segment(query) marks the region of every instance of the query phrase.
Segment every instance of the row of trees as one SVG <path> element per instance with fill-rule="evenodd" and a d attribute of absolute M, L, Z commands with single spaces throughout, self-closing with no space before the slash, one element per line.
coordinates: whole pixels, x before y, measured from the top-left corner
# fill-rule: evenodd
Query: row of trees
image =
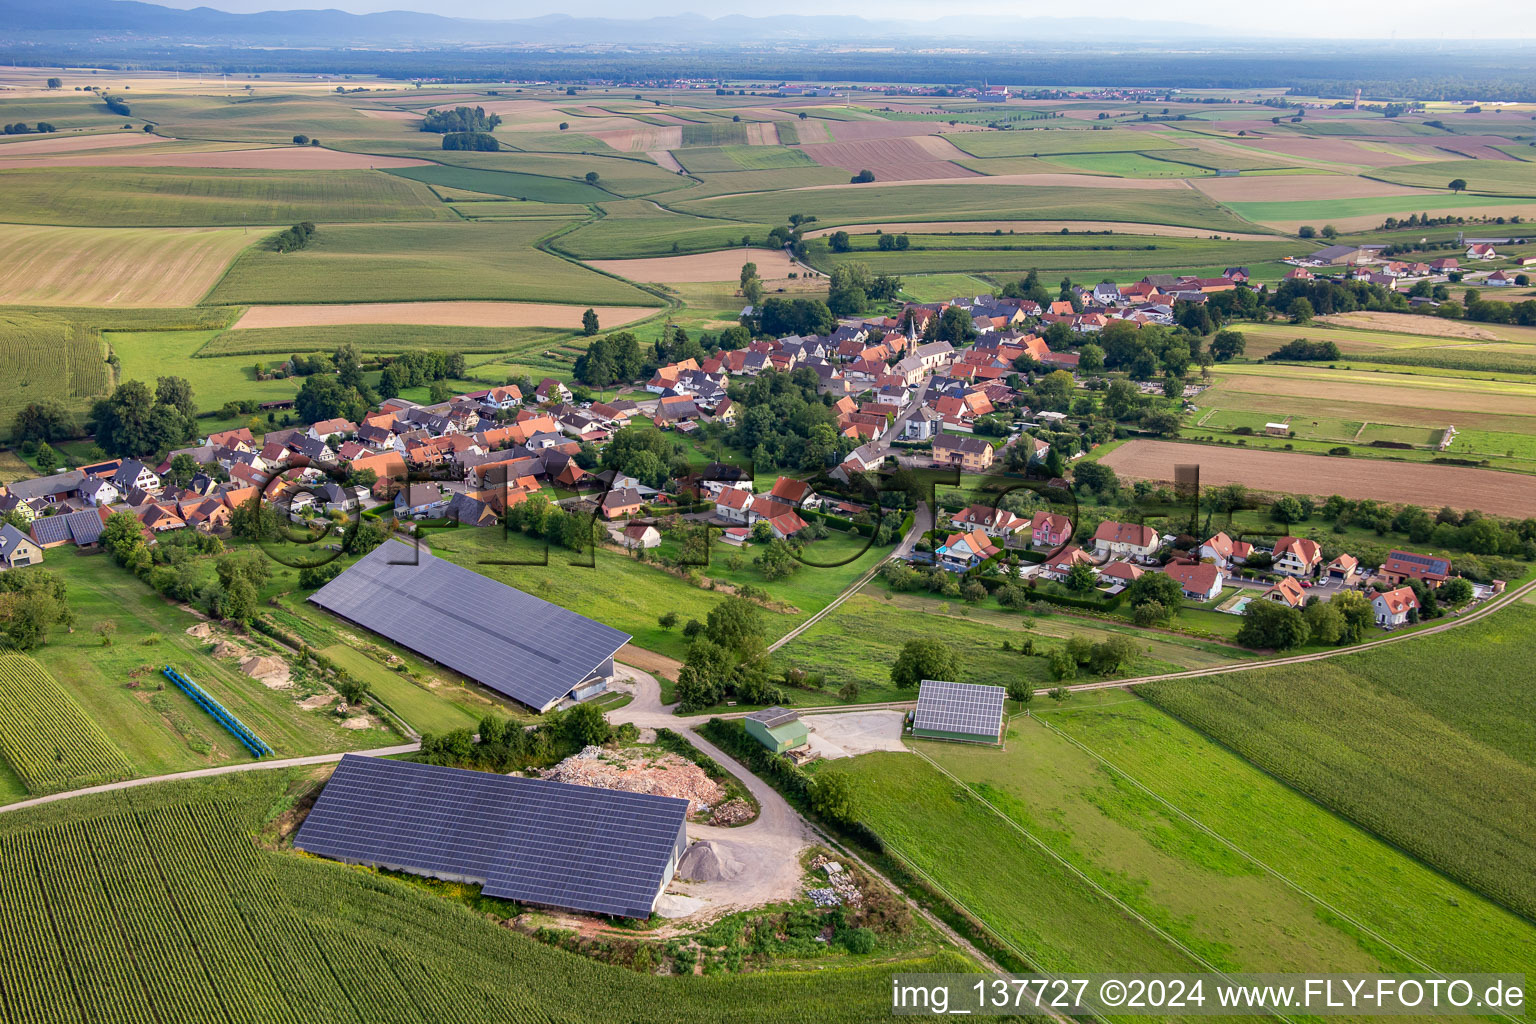
<path fill-rule="evenodd" d="M 458 106 L 450 110 L 429 110 L 423 119 L 421 131 L 444 134 L 455 133 L 490 133 L 503 122 L 500 116 L 495 114 L 487 115 L 483 107 Z"/>
<path fill-rule="evenodd" d="M 315 236 L 316 226 L 313 222 L 306 221 L 295 224 L 279 233 L 271 241 L 272 250 L 279 253 L 285 253 L 305 248 Z"/>

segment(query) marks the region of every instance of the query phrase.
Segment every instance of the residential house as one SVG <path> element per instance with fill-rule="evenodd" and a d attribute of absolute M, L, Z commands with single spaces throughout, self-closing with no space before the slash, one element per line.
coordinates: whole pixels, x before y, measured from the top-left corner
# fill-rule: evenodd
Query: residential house
<path fill-rule="evenodd" d="M 156 533 L 185 528 L 187 524 L 178 511 L 164 505 L 152 503 L 143 508 L 139 515 L 140 520 L 152 533 Z"/>
<path fill-rule="evenodd" d="M 1039 548 L 1052 549 L 1066 543 L 1070 539 L 1072 532 L 1072 523 L 1066 515 L 1037 511 L 1030 521 L 1031 540 L 1032 546 Z"/>
<path fill-rule="evenodd" d="M 932 441 L 933 457 L 935 463 L 960 467 L 964 471 L 983 472 L 993 464 L 994 451 L 990 443 L 978 437 L 942 433 L 935 436 Z"/>
<path fill-rule="evenodd" d="M 1085 564 L 1098 570 L 1091 555 L 1080 547 L 1073 545 L 1063 548 L 1043 564 L 1039 574 L 1043 577 L 1061 582 L 1065 580 L 1073 567 L 1078 564 Z"/>
<path fill-rule="evenodd" d="M 600 504 L 601 515 L 606 519 L 628 518 L 641 512 L 644 504 L 644 498 L 638 490 L 630 487 L 618 487 L 609 490 L 604 494 Z"/>
<path fill-rule="evenodd" d="M 523 397 L 521 390 L 513 384 L 488 390 L 480 399 L 480 404 L 493 414 L 513 411 L 521 405 Z"/>
<path fill-rule="evenodd" d="M 23 499 L 17 495 L 7 493 L 0 497 L 0 514 L 9 515 L 14 513 L 25 522 L 30 523 L 37 517 L 37 511 L 31 502 Z M 1 490 L 4 485 L 0 485 Z"/>
<path fill-rule="evenodd" d="M 157 491 L 161 485 L 160 477 L 148 466 L 136 460 L 130 459 L 124 461 L 111 478 L 112 485 L 121 493 L 125 494 L 136 487 L 146 491 Z"/>
<path fill-rule="evenodd" d="M 795 508 L 815 508 L 821 504 L 818 496 L 807 482 L 793 478 L 780 476 L 769 493 L 772 497 L 788 504 Z"/>
<path fill-rule="evenodd" d="M 1447 273 L 1455 271 L 1459 269 L 1459 261 L 1454 258 L 1440 258 L 1430 262 L 1429 266 L 1432 271 L 1436 273 Z"/>
<path fill-rule="evenodd" d="M 969 530 L 980 530 L 990 537 L 1003 538 L 1023 530 L 1030 526 L 1030 522 L 1005 509 L 982 505 L 972 505 L 955 514 L 951 519 L 951 525 Z"/>
<path fill-rule="evenodd" d="M 1101 580 L 1110 582 L 1118 587 L 1123 588 L 1142 576 L 1147 570 L 1143 568 L 1122 560 L 1115 560 L 1099 568 L 1099 576 Z"/>
<path fill-rule="evenodd" d="M 1260 595 L 1261 599 L 1281 603 L 1293 608 L 1300 608 L 1305 604 L 1306 598 L 1305 590 L 1295 578 L 1288 576 L 1281 579 L 1273 586 Z"/>
<path fill-rule="evenodd" d="M 1273 570 L 1286 575 L 1299 577 L 1311 575 L 1321 562 L 1321 548 L 1318 542 L 1305 538 L 1283 536 L 1276 541 L 1273 551 Z"/>
<path fill-rule="evenodd" d="M 357 425 L 343 418 L 339 417 L 318 422 L 312 425 L 306 433 L 309 438 L 318 441 L 327 441 L 334 436 L 339 436 L 344 439 L 352 436 L 358 429 Z"/>
<path fill-rule="evenodd" d="M 258 447 L 249 428 L 242 427 L 234 429 L 215 432 L 209 435 L 206 442 L 207 446 L 234 448 L 238 450 L 251 451 L 257 450 Z"/>
<path fill-rule="evenodd" d="M 1488 286 L 1501 287 L 1512 286 L 1516 283 L 1514 277 L 1508 274 L 1503 270 L 1497 270 L 1485 278 L 1483 283 Z"/>
<path fill-rule="evenodd" d="M 1164 568 L 1164 573 L 1180 583 L 1184 596 L 1189 599 L 1202 602 L 1212 600 L 1220 593 L 1225 582 L 1225 576 L 1221 569 L 1210 563 L 1173 563 Z"/>
<path fill-rule="evenodd" d="M 1450 577 L 1451 567 L 1449 560 L 1400 550 L 1391 550 L 1378 574 L 1390 585 L 1399 587 L 1414 579 L 1419 580 L 1431 589 L 1436 589 Z"/>
<path fill-rule="evenodd" d="M 1465 253 L 1465 258 L 1473 260 L 1493 260 L 1499 258 L 1493 243 L 1474 243 L 1469 245 Z"/>
<path fill-rule="evenodd" d="M 1101 560 L 1112 557 L 1149 559 L 1161 546 L 1161 538 L 1156 530 L 1144 524 L 1124 523 L 1113 521 L 1104 521 L 1099 524 L 1093 536 L 1094 554 Z"/>
<path fill-rule="evenodd" d="M 1372 602 L 1375 621 L 1378 626 L 1388 629 L 1406 624 L 1419 609 L 1417 597 L 1411 587 L 1403 586 L 1393 590 L 1376 594 Z"/>
<path fill-rule="evenodd" d="M 196 531 L 204 533 L 216 533 L 228 529 L 233 512 L 229 506 L 217 498 L 207 497 L 182 513 L 183 520 Z"/>
<path fill-rule="evenodd" d="M 999 553 L 999 549 L 991 542 L 991 538 L 981 529 L 973 529 L 968 532 L 951 534 L 935 552 L 937 564 L 950 571 L 962 572 L 972 568 Z"/>
<path fill-rule="evenodd" d="M 775 538 L 782 540 L 787 540 L 807 528 L 808 524 L 793 510 L 765 517 Z"/>
<path fill-rule="evenodd" d="M 86 504 L 94 506 L 103 506 L 110 505 L 118 501 L 121 493 L 109 478 L 97 478 L 86 481 L 81 488 L 81 498 Z"/>
<path fill-rule="evenodd" d="M 1198 552 L 1200 559 L 1209 559 L 1222 568 L 1227 569 L 1245 562 L 1253 550 L 1251 543 L 1233 539 L 1223 531 L 1214 535 L 1202 544 Z"/>
<path fill-rule="evenodd" d="M 0 529 L 0 562 L 7 568 L 18 568 L 37 564 L 43 561 L 43 549 L 30 537 L 9 523 L 5 523 Z"/>
<path fill-rule="evenodd" d="M 418 482 L 404 485 L 395 496 L 394 507 L 396 515 L 424 518 L 434 518 L 442 514 L 453 495 L 445 494 L 436 483 L 426 482 Z"/>
<path fill-rule="evenodd" d="M 661 535 L 654 525 L 637 523 L 632 523 L 625 526 L 619 535 L 619 543 L 624 547 L 630 549 L 650 549 L 658 546 L 661 542 Z"/>
<path fill-rule="evenodd" d="M 732 487 L 725 487 L 720 491 L 716 501 L 715 511 L 718 516 L 731 522 L 750 523 L 752 494 L 748 491 Z"/>

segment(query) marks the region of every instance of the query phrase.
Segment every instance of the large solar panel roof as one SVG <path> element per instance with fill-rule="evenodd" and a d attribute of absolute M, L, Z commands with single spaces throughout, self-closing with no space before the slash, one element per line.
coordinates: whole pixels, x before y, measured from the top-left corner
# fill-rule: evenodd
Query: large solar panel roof
<path fill-rule="evenodd" d="M 1449 563 L 1447 559 L 1401 551 L 1393 551 L 1388 554 L 1390 560 L 1416 566 L 1432 572 L 1443 573 L 1447 572 L 1449 568 Z"/>
<path fill-rule="evenodd" d="M 627 634 L 493 580 L 399 541 L 390 539 L 311 596 L 309 600 L 530 707 L 545 710 L 589 677 L 631 638 Z"/>
<path fill-rule="evenodd" d="M 618 791 L 346 754 L 295 837 L 295 847 L 323 857 L 481 883 L 485 896 L 616 916 L 646 917 L 686 843 L 684 828 L 688 800 Z"/>
<path fill-rule="evenodd" d="M 77 545 L 89 545 L 98 542 L 104 529 L 104 524 L 99 513 L 93 509 L 88 509 L 69 514 L 64 517 L 73 538 Z"/>
<path fill-rule="evenodd" d="M 45 546 L 66 542 L 71 539 L 70 526 L 68 522 L 69 516 L 50 516 L 36 519 L 31 525 L 31 532 L 38 544 Z"/>
<path fill-rule="evenodd" d="M 922 680 L 913 720 L 914 729 L 970 734 L 995 740 L 1000 736 L 1006 691 L 1003 687 L 940 681 Z"/>

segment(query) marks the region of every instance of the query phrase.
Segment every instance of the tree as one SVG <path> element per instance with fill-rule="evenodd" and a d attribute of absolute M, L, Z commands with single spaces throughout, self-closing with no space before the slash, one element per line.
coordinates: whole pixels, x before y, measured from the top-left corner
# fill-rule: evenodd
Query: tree
<path fill-rule="evenodd" d="M 1237 642 L 1248 648 L 1286 650 L 1305 644 L 1309 635 L 1309 629 L 1302 612 L 1278 602 L 1260 599 L 1249 601 L 1241 625 L 1236 635 Z"/>
<path fill-rule="evenodd" d="M 840 253 L 851 251 L 851 241 L 849 233 L 843 230 L 840 230 L 833 233 L 829 238 L 829 246 L 831 251 Z"/>
<path fill-rule="evenodd" d="M 1246 338 L 1241 332 L 1233 330 L 1224 330 L 1218 332 L 1212 340 L 1210 347 L 1212 358 L 1219 362 L 1225 362 L 1244 354 L 1246 347 Z"/>
<path fill-rule="evenodd" d="M 1437 597 L 1446 605 L 1455 608 L 1465 604 L 1473 597 L 1473 588 L 1471 582 L 1463 577 L 1453 577 L 1442 584 L 1438 591 Z"/>
<path fill-rule="evenodd" d="M 680 711 L 690 712 L 717 704 L 724 699 L 727 679 L 734 663 L 728 650 L 707 637 L 699 636 L 690 644 L 683 667 L 679 671 L 676 691 Z"/>
<path fill-rule="evenodd" d="M 1292 323 L 1303 324 L 1311 321 L 1315 315 L 1315 311 L 1311 301 L 1304 297 L 1298 297 L 1292 300 L 1288 308 L 1288 313 Z"/>
<path fill-rule="evenodd" d="M 1339 233 L 1336 227 L 1331 224 L 1326 224 L 1321 230 L 1321 234 L 1326 238 L 1331 240 L 1337 237 Z"/>
<path fill-rule="evenodd" d="M 959 306 L 951 306 L 946 308 L 939 318 L 936 333 L 936 340 L 947 341 L 957 346 L 973 341 L 978 334 L 969 311 Z"/>
<path fill-rule="evenodd" d="M 190 453 L 182 452 L 172 458 L 170 466 L 170 476 L 180 486 L 185 486 L 198 472 L 197 463 Z"/>
<path fill-rule="evenodd" d="M 1158 603 L 1169 609 L 1179 609 L 1183 596 L 1183 587 L 1178 581 L 1164 573 L 1156 572 L 1146 572 L 1129 584 L 1125 592 L 1128 602 L 1134 607 L 1153 602 Z"/>
<path fill-rule="evenodd" d="M 1345 620 L 1340 610 L 1334 607 L 1332 602 L 1314 598 L 1303 608 L 1303 617 L 1306 623 L 1309 638 L 1315 643 L 1331 645 L 1338 643 L 1345 630 Z"/>
<path fill-rule="evenodd" d="M 179 376 L 158 377 L 155 397 L 156 403 L 173 407 L 189 421 L 195 420 L 197 412 L 193 391 L 189 381 Z"/>
<path fill-rule="evenodd" d="M 304 134 L 296 134 L 292 136 L 292 141 L 294 145 L 304 146 L 309 144 L 309 137 Z"/>
<path fill-rule="evenodd" d="M 257 592 L 251 582 L 242 576 L 234 579 L 229 586 L 225 587 L 221 608 L 221 615 L 245 628 L 255 617 L 258 606 Z"/>
<path fill-rule="evenodd" d="M 49 77 L 46 82 L 46 87 L 51 90 L 62 88 L 62 79 L 55 77 Z"/>
<path fill-rule="evenodd" d="M 758 606 L 740 596 L 731 595 L 711 609 L 706 621 L 706 633 L 709 639 L 724 648 L 744 656 L 755 654 L 762 642 L 763 626 Z"/>
<path fill-rule="evenodd" d="M 865 169 L 856 174 L 850 179 L 851 183 L 873 183 L 876 179 L 875 175 L 871 170 Z"/>
<path fill-rule="evenodd" d="M 1454 192 L 1458 193 L 1466 189 L 1468 185 L 1465 179 L 1461 178 L 1455 178 L 1449 182 L 1448 187 Z"/>
<path fill-rule="evenodd" d="M 835 822 L 846 824 L 857 819 L 852 785 L 847 775 L 833 772 L 821 772 L 812 778 L 807 790 L 807 796 L 812 809 L 818 814 Z"/>
<path fill-rule="evenodd" d="M 769 542 L 760 555 L 753 559 L 753 563 L 766 580 L 773 581 L 789 576 L 798 570 L 801 564 L 783 540 L 774 539 Z"/>
<path fill-rule="evenodd" d="M 559 730 L 565 738 L 583 747 L 602 744 L 608 740 L 611 730 L 599 706 L 591 703 L 583 703 L 575 706 L 562 714 L 558 724 Z"/>
<path fill-rule="evenodd" d="M 41 442 L 34 458 L 38 469 L 45 473 L 50 473 L 58 466 L 58 455 L 47 442 Z"/>
<path fill-rule="evenodd" d="M 112 646 L 112 636 L 117 630 L 117 624 L 114 620 L 107 619 L 97 623 L 94 630 L 100 639 L 101 646 L 106 647 Z"/>
<path fill-rule="evenodd" d="M 18 441 L 51 441 L 68 437 L 72 430 L 72 417 L 61 401 L 54 399 L 45 399 L 39 402 L 29 403 L 17 412 L 13 420 L 12 435 Z"/>
<path fill-rule="evenodd" d="M 256 541 L 273 539 L 277 536 L 279 527 L 277 514 L 269 504 L 261 501 L 259 494 L 250 498 L 232 510 L 230 521 L 230 530 L 233 537 Z"/>
<path fill-rule="evenodd" d="M 1298 237 L 1304 239 L 1311 239 L 1316 237 L 1317 232 L 1316 228 L 1310 225 L 1303 225 L 1298 230 Z"/>
<path fill-rule="evenodd" d="M 1271 506 L 1271 517 L 1279 522 L 1290 524 L 1302 521 L 1304 517 L 1304 511 L 1300 501 L 1295 496 L 1285 495 L 1275 500 Z"/>
<path fill-rule="evenodd" d="M 1087 592 L 1093 590 L 1097 581 L 1097 577 L 1093 567 L 1086 563 L 1078 562 L 1073 564 L 1067 575 L 1065 583 L 1068 589 L 1078 592 Z"/>
<path fill-rule="evenodd" d="M 1033 700 L 1034 690 L 1030 682 L 1026 680 L 1013 679 L 1009 681 L 1006 686 L 1007 698 L 1021 704 L 1027 704 Z"/>
<path fill-rule="evenodd" d="M 1103 371 L 1105 364 L 1104 351 L 1100 346 L 1091 343 L 1083 346 L 1079 353 L 1079 370 L 1085 373 L 1094 374 Z"/>
<path fill-rule="evenodd" d="M 596 186 L 600 179 L 599 173 L 595 171 L 590 171 L 585 173 L 585 181 L 590 185 Z"/>
<path fill-rule="evenodd" d="M 586 336 L 593 336 L 597 334 L 600 328 L 598 316 L 593 308 L 589 308 L 583 313 L 582 322 L 582 333 Z"/>
<path fill-rule="evenodd" d="M 891 682 L 899 688 L 908 689 L 915 687 L 924 679 L 948 681 L 954 681 L 959 673 L 959 660 L 954 650 L 942 641 L 922 638 L 907 641 L 902 648 L 890 671 Z"/>

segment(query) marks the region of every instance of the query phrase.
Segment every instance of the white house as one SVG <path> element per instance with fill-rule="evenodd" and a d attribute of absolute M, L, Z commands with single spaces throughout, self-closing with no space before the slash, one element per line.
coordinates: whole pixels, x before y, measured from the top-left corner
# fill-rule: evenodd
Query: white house
<path fill-rule="evenodd" d="M 1203 602 L 1211 600 L 1220 593 L 1225 582 L 1225 575 L 1215 564 L 1201 562 L 1193 564 L 1187 563 L 1177 563 L 1168 565 L 1164 570 L 1165 574 L 1180 583 L 1184 596 L 1189 599 Z"/>
<path fill-rule="evenodd" d="M 1409 619 L 1410 613 L 1418 610 L 1419 606 L 1414 591 L 1408 587 L 1400 587 L 1394 590 L 1376 594 L 1372 603 L 1376 623 L 1383 628 L 1391 628 L 1405 624 Z"/>
<path fill-rule="evenodd" d="M 1285 536 L 1278 539 L 1273 549 L 1274 571 L 1293 576 L 1310 576 L 1321 560 L 1321 548 L 1318 542 L 1304 538 Z"/>
<path fill-rule="evenodd" d="M 1156 530 L 1143 524 L 1123 523 L 1112 521 L 1101 522 L 1093 535 L 1094 553 L 1101 561 L 1111 556 L 1148 558 L 1159 549 L 1161 540 Z"/>
<path fill-rule="evenodd" d="M 1210 559 L 1217 565 L 1225 569 L 1244 562 L 1252 552 L 1252 545 L 1245 541 L 1235 540 L 1223 531 L 1214 535 L 1200 546 L 1199 555 L 1201 559 Z"/>
<path fill-rule="evenodd" d="M 126 494 L 137 488 L 147 492 L 157 491 L 161 485 L 160 477 L 150 468 L 137 460 L 129 459 L 124 461 L 110 479 L 113 486 L 122 494 Z"/>
<path fill-rule="evenodd" d="M 754 497 L 750 491 L 731 487 L 723 488 L 717 497 L 715 510 L 718 516 L 729 521 L 750 524 L 750 508 Z"/>

